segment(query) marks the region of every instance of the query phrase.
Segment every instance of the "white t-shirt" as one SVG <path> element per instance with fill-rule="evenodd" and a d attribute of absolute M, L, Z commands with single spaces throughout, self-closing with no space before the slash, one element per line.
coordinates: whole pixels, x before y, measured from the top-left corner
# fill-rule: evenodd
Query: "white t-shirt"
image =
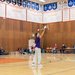
<path fill-rule="evenodd" d="M 35 40 L 33 39 L 29 39 L 29 47 L 33 47 L 31 46 L 35 47 Z"/>

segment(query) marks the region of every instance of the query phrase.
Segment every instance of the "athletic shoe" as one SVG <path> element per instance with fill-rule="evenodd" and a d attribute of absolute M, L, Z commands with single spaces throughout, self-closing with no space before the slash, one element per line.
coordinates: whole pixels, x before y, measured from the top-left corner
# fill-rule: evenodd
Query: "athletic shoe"
<path fill-rule="evenodd" d="M 32 63 L 32 67 L 36 67 L 36 64 Z"/>
<path fill-rule="evenodd" d="M 42 64 L 38 64 L 38 67 L 43 67 L 43 65 Z"/>

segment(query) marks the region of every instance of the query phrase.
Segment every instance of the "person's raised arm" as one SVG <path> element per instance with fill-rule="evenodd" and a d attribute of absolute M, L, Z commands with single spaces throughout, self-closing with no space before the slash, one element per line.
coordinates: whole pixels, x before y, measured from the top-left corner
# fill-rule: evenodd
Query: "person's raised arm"
<path fill-rule="evenodd" d="M 42 38 L 45 32 L 45 29 L 44 29 L 41 34 L 40 37 L 41 38 Z"/>

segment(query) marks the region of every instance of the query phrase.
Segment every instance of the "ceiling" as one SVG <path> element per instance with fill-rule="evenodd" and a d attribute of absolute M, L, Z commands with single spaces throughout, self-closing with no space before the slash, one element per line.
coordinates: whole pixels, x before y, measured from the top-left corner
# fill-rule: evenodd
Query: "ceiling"
<path fill-rule="evenodd" d="M 40 4 L 46 4 L 54 2 L 67 2 L 69 0 L 45 0 L 45 2 L 41 2 L 38 0 L 29 0 Z"/>

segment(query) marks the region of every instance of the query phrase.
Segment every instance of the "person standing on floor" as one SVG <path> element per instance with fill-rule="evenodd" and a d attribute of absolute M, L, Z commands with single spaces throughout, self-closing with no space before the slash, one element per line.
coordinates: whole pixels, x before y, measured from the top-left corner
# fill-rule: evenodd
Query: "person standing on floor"
<path fill-rule="evenodd" d="M 35 46 L 35 40 L 33 36 L 29 39 L 28 43 L 30 55 L 31 53 L 32 55 L 32 51 Z"/>
<path fill-rule="evenodd" d="M 36 66 L 37 63 L 39 65 L 37 66 L 42 66 L 41 61 L 41 49 L 40 45 L 41 43 L 40 42 L 42 37 L 43 37 L 45 30 L 46 27 L 44 27 L 43 31 L 40 36 L 39 32 L 35 34 L 35 53 L 33 58 L 33 62 L 32 65 L 35 66 Z"/>

